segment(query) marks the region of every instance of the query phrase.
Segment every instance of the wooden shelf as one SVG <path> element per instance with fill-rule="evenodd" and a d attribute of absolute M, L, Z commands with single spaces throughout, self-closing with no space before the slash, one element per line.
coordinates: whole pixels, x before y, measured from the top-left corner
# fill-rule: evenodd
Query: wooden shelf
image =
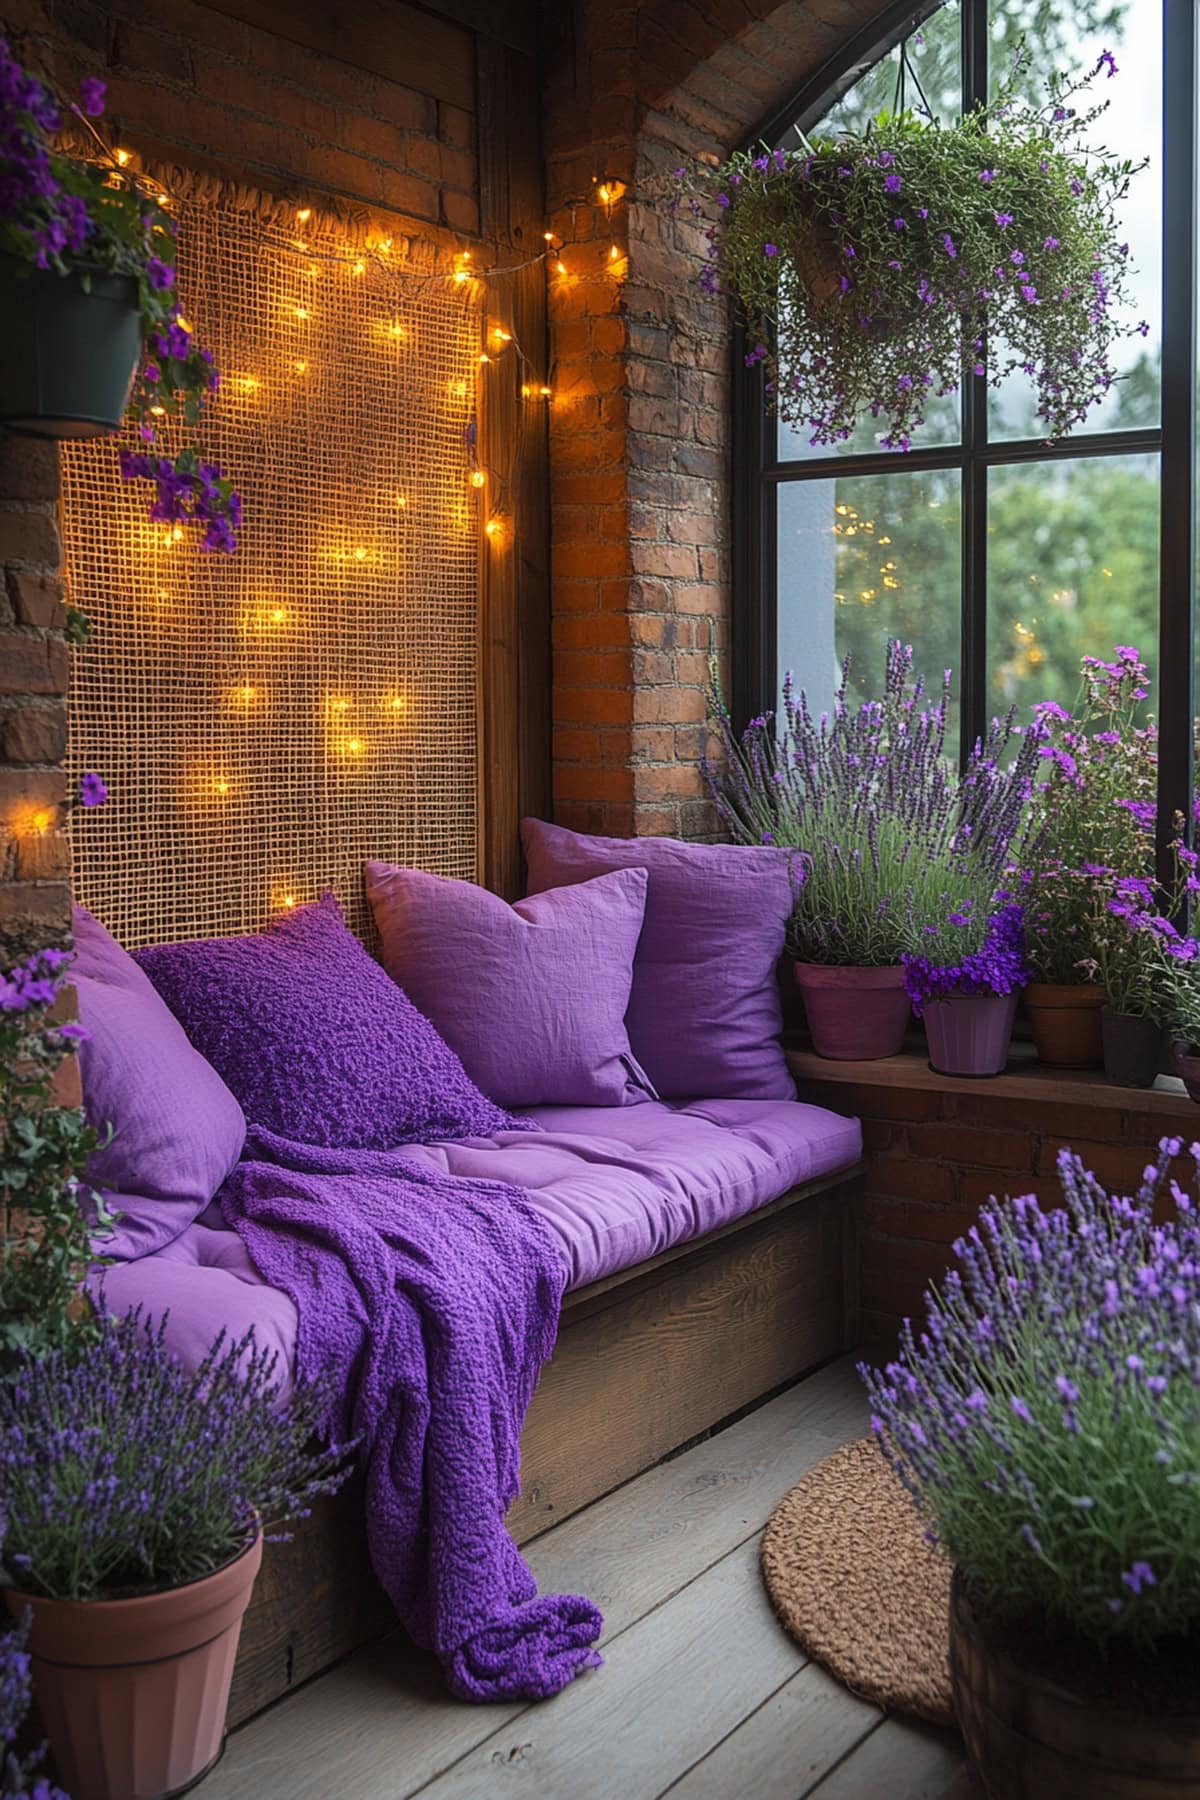
<path fill-rule="evenodd" d="M 922 1053 L 914 1049 L 886 1059 L 867 1061 L 838 1061 L 821 1057 L 810 1049 L 788 1045 L 787 1056 L 797 1079 L 869 1087 L 901 1087 L 942 1092 L 985 1095 L 1045 1104 L 1061 1103 L 1106 1108 L 1125 1113 L 1146 1113 L 1180 1120 L 1183 1132 L 1200 1136 L 1200 1107 L 1190 1099 L 1178 1077 L 1160 1075 L 1152 1089 L 1123 1088 L 1107 1082 L 1095 1071 L 1054 1070 L 1037 1062 L 1031 1047 L 1016 1045 L 1006 1074 L 989 1078 L 952 1077 L 933 1070 Z"/>

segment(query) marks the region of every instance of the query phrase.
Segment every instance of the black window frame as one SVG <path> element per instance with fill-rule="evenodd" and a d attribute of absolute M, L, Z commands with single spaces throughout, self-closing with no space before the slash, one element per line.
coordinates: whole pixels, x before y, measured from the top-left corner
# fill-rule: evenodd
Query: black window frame
<path fill-rule="evenodd" d="M 1197 20 L 1194 0 L 1163 0 L 1162 267 L 1162 391 L 1159 427 L 1079 434 L 1056 441 L 988 439 L 987 377 L 970 377 L 961 391 L 961 441 L 951 446 L 782 459 L 775 418 L 765 405 L 762 368 L 745 366 L 746 336 L 739 326 L 733 333 L 733 575 L 732 704 L 740 724 L 775 704 L 782 672 L 777 666 L 777 493 L 786 482 L 904 471 L 957 470 L 962 482 L 962 576 L 960 682 L 962 751 L 965 755 L 987 721 L 987 513 L 989 472 L 993 467 L 1150 452 L 1160 459 L 1160 566 L 1157 712 L 1159 731 L 1159 849 L 1164 859 L 1177 812 L 1191 819 L 1194 762 L 1197 329 Z M 905 1 L 885 9 L 758 126 L 745 143 L 779 145 L 796 125 L 808 133 L 862 75 L 938 9 L 943 0 Z M 988 75 L 988 0 L 960 0 L 964 107 L 986 99 Z"/>

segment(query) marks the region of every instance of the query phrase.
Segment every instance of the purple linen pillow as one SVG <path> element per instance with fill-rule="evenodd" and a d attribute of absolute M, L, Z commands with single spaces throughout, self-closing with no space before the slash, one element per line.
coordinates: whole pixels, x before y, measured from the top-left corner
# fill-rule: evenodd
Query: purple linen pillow
<path fill-rule="evenodd" d="M 628 869 L 517 902 L 514 906 L 480 886 L 379 862 L 366 864 L 367 890 L 382 940 L 384 966 L 458 1054 L 472 1080 L 506 1106 L 561 1104 L 620 1107 L 654 1097 L 634 1059 L 623 1021 L 631 989 L 634 956 L 642 926 L 647 880 L 644 869 Z"/>
<path fill-rule="evenodd" d="M 113 1236 L 96 1242 L 99 1253 L 122 1260 L 137 1258 L 170 1244 L 202 1213 L 241 1155 L 246 1125 L 240 1105 L 217 1073 L 189 1042 L 184 1030 L 134 960 L 90 913 L 76 906 L 73 920 L 75 955 L 70 975 L 77 992 L 80 1021 L 91 1036 L 79 1046 L 85 1112 L 96 1129 L 113 1126 L 113 1140 L 90 1157 L 86 1177 L 120 1216 Z"/>
<path fill-rule="evenodd" d="M 635 960 L 633 984 L 626 1022 L 633 1054 L 662 1098 L 793 1099 L 796 1091 L 780 1044 L 782 1018 L 776 971 L 793 902 L 789 852 L 769 847 L 700 844 L 660 838 L 618 839 L 583 835 L 536 819 L 521 823 L 530 893 L 583 881 L 619 868 L 644 867 L 648 875 L 644 925 Z"/>
<path fill-rule="evenodd" d="M 286 915 L 261 935 L 209 939 L 148 948 L 136 958 L 188 1034 L 237 1096 L 250 1123 L 304 1143 L 325 1147 L 381 1149 L 537 1128 L 513 1117 L 486 1098 L 470 1080 L 457 1056 L 345 925 L 332 894 Z"/>

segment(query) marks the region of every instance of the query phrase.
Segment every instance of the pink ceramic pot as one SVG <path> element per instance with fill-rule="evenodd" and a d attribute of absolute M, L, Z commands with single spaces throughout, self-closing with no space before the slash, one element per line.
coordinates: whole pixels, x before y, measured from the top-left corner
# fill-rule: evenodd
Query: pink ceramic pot
<path fill-rule="evenodd" d="M 923 1012 L 931 1066 L 939 1072 L 959 1076 L 992 1076 L 1002 1073 L 1007 1064 L 1009 1045 L 1019 997 L 1019 992 L 1004 996 L 989 994 L 955 994 L 926 1002 Z"/>
<path fill-rule="evenodd" d="M 911 1005 L 904 987 L 904 969 L 899 965 L 883 967 L 837 967 L 800 962 L 794 964 L 795 980 L 803 996 L 813 1046 L 819 1055 L 835 1060 L 879 1060 L 899 1053 L 911 1015 Z"/>
<path fill-rule="evenodd" d="M 33 1614 L 30 1644 L 36 1700 L 60 1779 L 73 1800 L 161 1800 L 185 1791 L 215 1764 L 221 1754 L 232 1674 L 243 1618 L 261 1561 L 261 1535 L 240 1556 L 204 1579 L 177 1588 L 136 1598 L 86 1602 L 58 1601 L 5 1589 L 7 1608 L 19 1618 L 28 1605 Z"/>

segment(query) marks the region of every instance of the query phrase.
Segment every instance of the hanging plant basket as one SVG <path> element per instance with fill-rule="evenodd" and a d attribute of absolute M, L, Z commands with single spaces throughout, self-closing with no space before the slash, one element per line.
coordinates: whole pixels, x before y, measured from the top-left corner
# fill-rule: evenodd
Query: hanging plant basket
<path fill-rule="evenodd" d="M 767 401 L 786 423 L 810 431 L 813 446 L 834 446 L 849 439 L 863 419 L 878 420 L 882 446 L 907 450 L 933 398 L 951 393 L 970 376 L 986 376 L 994 387 L 1018 370 L 1034 383 L 1046 436 L 1061 436 L 1087 417 L 1115 380 L 1113 350 L 1117 339 L 1149 326 L 1127 322 L 1129 245 L 1120 243 L 1117 209 L 1136 170 L 1088 142 L 1102 108 L 1070 103 L 1090 79 L 1118 71 L 1108 51 L 1081 80 L 1051 79 L 1044 102 L 1025 98 L 1029 58 L 1023 53 L 992 103 L 946 123 L 903 106 L 879 113 L 863 131 L 823 137 L 792 151 L 759 146 L 714 167 L 703 160 L 676 173 L 694 217 L 709 219 L 711 252 L 699 278 L 705 291 L 731 293 L 751 340 L 746 362 L 763 365 Z"/>
<path fill-rule="evenodd" d="M 0 364 L 0 424 L 12 432 L 53 439 L 87 438 L 117 429 L 124 416 L 141 350 L 141 331 L 137 282 L 130 276 L 77 268 L 64 277 L 52 270 L 32 270 L 12 256 L 0 256 L 0 338 L 5 348 Z"/>

